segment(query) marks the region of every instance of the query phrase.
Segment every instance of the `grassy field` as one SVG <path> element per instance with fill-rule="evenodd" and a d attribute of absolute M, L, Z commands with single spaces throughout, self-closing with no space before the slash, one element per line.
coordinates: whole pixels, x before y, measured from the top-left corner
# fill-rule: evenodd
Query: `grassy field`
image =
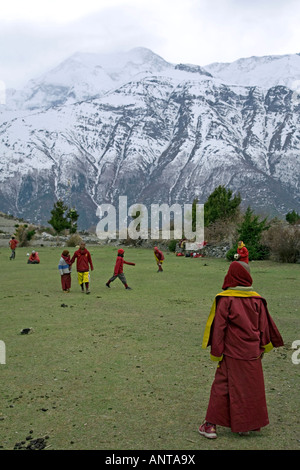
<path fill-rule="evenodd" d="M 243 438 L 224 428 L 218 428 L 218 439 L 210 441 L 200 436 L 197 430 L 204 418 L 216 366 L 209 358 L 209 350 L 201 350 L 203 330 L 214 296 L 220 291 L 228 266 L 228 261 L 208 258 L 190 259 L 167 254 L 163 274 L 157 273 L 153 251 L 139 248 L 125 248 L 125 259 L 136 263 L 135 267 L 125 265 L 125 273 L 132 291 L 126 291 L 118 278 L 108 290 L 104 284 L 112 274 L 117 251 L 115 247 L 90 247 L 95 269 L 91 274 L 91 295 L 80 293 L 75 270 L 72 276 L 72 288 L 69 294 L 62 293 L 57 266 L 63 248 L 40 247 L 41 265 L 26 265 L 28 248 L 17 248 L 15 261 L 9 261 L 9 248 L 1 248 L 1 291 L 0 338 L 6 345 L 6 364 L 0 364 L 0 448 L 9 450 L 28 438 L 45 438 L 46 450 L 74 449 L 133 450 L 186 450 L 243 449 L 248 450 L 299 449 L 299 366 L 292 363 L 292 341 L 300 339 L 299 322 L 300 265 L 272 263 L 267 261 L 250 263 L 255 289 L 267 299 L 270 311 L 285 341 L 285 346 L 265 355 L 263 363 L 270 424 L 260 432 Z M 33 333 L 20 335 L 22 328 L 33 328 Z"/>

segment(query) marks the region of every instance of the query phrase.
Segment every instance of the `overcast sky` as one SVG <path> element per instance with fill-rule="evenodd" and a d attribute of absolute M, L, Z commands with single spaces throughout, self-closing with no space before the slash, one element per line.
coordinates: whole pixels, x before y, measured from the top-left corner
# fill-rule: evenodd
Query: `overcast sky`
<path fill-rule="evenodd" d="M 231 62 L 243 57 L 300 53 L 300 0 L 41 0 L 0 0 L 0 82 L 5 83 L 6 88 L 13 87 L 19 88 L 28 80 L 35 77 L 52 68 L 72 54 L 77 51 L 98 52 L 105 53 L 128 50 L 135 47 L 147 47 L 168 61 L 174 63 L 191 63 L 204 66 L 213 62 Z"/>

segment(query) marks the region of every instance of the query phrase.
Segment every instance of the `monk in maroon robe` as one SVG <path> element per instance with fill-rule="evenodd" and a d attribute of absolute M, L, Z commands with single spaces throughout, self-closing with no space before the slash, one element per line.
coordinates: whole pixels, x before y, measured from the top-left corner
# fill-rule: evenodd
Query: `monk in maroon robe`
<path fill-rule="evenodd" d="M 223 291 L 215 297 L 205 329 L 202 348 L 211 347 L 211 359 L 219 362 L 212 387 L 205 421 L 199 428 L 200 434 L 208 438 L 217 438 L 216 425 L 230 427 L 232 431 L 242 435 L 254 430 L 258 430 L 269 423 L 265 394 L 263 373 L 261 361 L 264 352 L 268 352 L 274 347 L 283 346 L 283 340 L 275 324 L 268 311 L 266 300 L 253 290 L 249 264 L 237 261 L 233 261 L 230 266 L 222 287 Z"/>

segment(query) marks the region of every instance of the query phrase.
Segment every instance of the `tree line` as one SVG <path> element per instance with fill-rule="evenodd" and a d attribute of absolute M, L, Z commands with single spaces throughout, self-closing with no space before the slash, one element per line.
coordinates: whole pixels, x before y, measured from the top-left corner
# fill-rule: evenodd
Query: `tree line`
<path fill-rule="evenodd" d="M 277 261 L 290 262 L 300 262 L 300 215 L 294 210 L 287 213 L 285 217 L 285 222 L 276 218 L 270 220 L 266 217 L 260 218 L 249 205 L 243 214 L 240 207 L 242 201 L 240 193 L 233 195 L 232 190 L 220 185 L 210 194 L 207 200 L 204 204 L 204 221 L 205 233 L 208 233 L 210 238 L 217 238 L 216 234 L 219 234 L 219 241 L 230 238 L 229 233 L 231 230 L 231 239 L 235 236 L 235 241 L 231 243 L 232 247 L 226 254 L 227 260 L 232 260 L 237 248 L 238 240 L 242 240 L 246 245 L 249 251 L 249 260 L 260 260 L 272 258 Z M 195 200 L 193 206 L 199 201 Z"/>
<path fill-rule="evenodd" d="M 237 248 L 238 240 L 243 240 L 249 250 L 249 260 L 262 260 L 272 257 L 278 261 L 289 262 L 300 262 L 300 216 L 294 209 L 285 215 L 285 222 L 276 218 L 269 221 L 268 217 L 260 218 L 249 205 L 243 214 L 240 207 L 242 199 L 239 193 L 234 195 L 231 189 L 226 189 L 224 185 L 219 185 L 208 197 L 204 205 L 204 229 L 209 238 L 213 239 L 219 236 L 219 241 L 228 240 L 231 231 L 231 247 L 226 254 L 227 260 L 232 260 Z M 68 207 L 61 199 L 54 203 L 49 223 L 58 235 L 67 230 L 72 234 L 76 233 L 79 215 L 76 209 Z M 196 206 L 198 202 L 196 198 L 193 202 L 193 231 L 196 229 Z"/>

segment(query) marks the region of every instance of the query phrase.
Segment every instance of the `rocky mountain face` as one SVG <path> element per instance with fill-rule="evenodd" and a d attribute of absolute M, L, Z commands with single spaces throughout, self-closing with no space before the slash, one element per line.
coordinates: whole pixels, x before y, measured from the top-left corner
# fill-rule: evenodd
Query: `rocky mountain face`
<path fill-rule="evenodd" d="M 31 82 L 21 92 L 8 92 L 6 106 L 1 106 L 0 123 L 0 205 L 2 211 L 40 223 L 47 223 L 55 200 L 62 198 L 69 206 L 75 206 L 79 213 L 79 228 L 88 228 L 98 223 L 97 206 L 104 203 L 118 204 L 118 196 L 127 196 L 129 205 L 136 203 L 144 204 L 148 207 L 155 203 L 191 203 L 195 197 L 203 204 L 215 188 L 221 184 L 241 194 L 244 207 L 250 206 L 263 215 L 284 215 L 292 209 L 299 210 L 300 142 L 300 98 L 288 80 L 294 80 L 300 60 L 298 55 L 248 60 L 248 68 L 254 81 L 254 69 L 258 67 L 257 83 L 243 84 L 242 75 L 248 78 L 246 58 L 243 62 L 243 70 L 236 64 L 214 64 L 204 67 L 187 64 L 170 64 L 147 49 L 139 48 L 117 56 L 99 56 L 92 54 L 76 54 L 45 76 Z M 283 57 L 290 63 L 281 85 L 278 76 L 283 74 Z M 280 74 L 273 72 L 279 62 Z M 238 67 L 240 71 L 239 76 L 231 72 Z"/>

